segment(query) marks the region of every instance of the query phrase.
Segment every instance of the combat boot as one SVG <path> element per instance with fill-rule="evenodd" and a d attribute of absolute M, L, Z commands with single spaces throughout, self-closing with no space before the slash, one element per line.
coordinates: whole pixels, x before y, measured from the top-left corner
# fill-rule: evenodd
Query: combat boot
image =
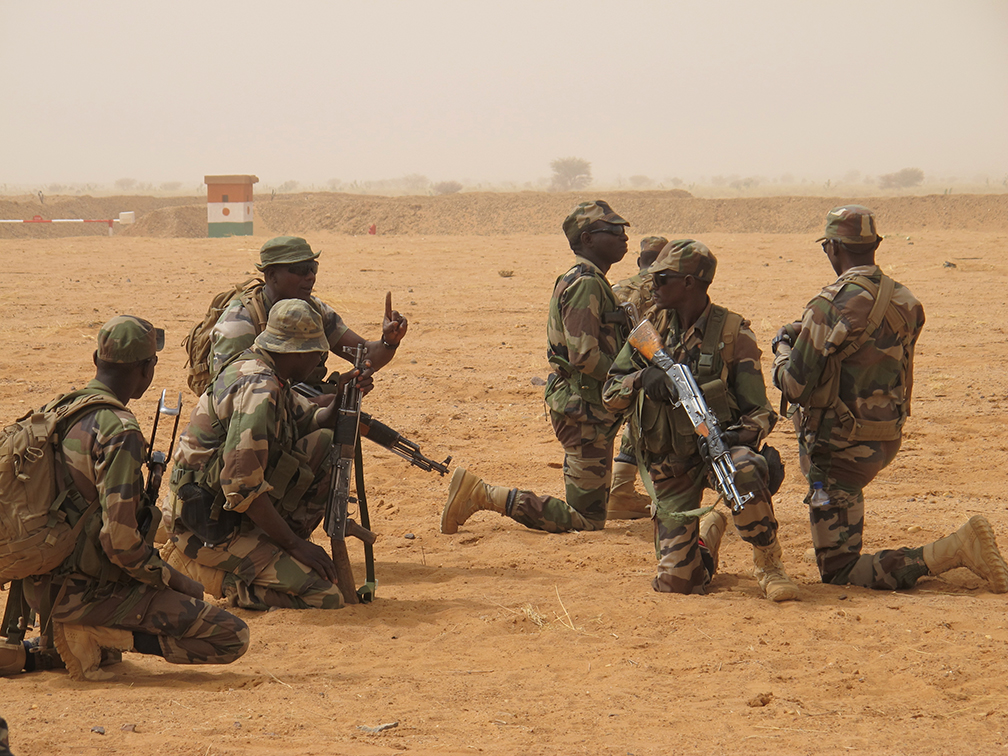
<path fill-rule="evenodd" d="M 787 575 L 781 562 L 782 550 L 779 542 L 775 539 L 769 547 L 753 547 L 753 558 L 755 567 L 754 574 L 765 597 L 772 601 L 777 602 L 799 599 L 799 589 Z"/>
<path fill-rule="evenodd" d="M 638 469 L 637 465 L 616 460 L 613 465 L 611 487 L 607 504 L 607 520 L 627 520 L 651 518 L 650 506 L 651 502 L 650 497 L 639 494 L 636 490 L 634 485 Z"/>
<path fill-rule="evenodd" d="M 512 490 L 505 487 L 488 485 L 479 477 L 459 467 L 454 472 L 450 482 L 449 496 L 441 517 L 441 532 L 445 534 L 453 534 L 457 532 L 458 526 L 464 523 L 477 511 L 486 510 L 505 514 L 507 502 Z"/>
<path fill-rule="evenodd" d="M 204 566 L 184 555 L 174 541 L 168 541 L 161 549 L 162 559 L 170 566 L 194 580 L 202 584 L 205 592 L 215 598 L 220 598 L 224 597 L 222 584 L 226 573 L 218 569 Z"/>
<path fill-rule="evenodd" d="M 78 680 L 104 681 L 113 678 L 113 673 L 100 669 L 103 648 L 120 651 L 133 651 L 133 634 L 129 631 L 120 629 L 96 626 L 90 626 L 53 622 L 53 637 L 56 648 L 65 664 L 71 679 Z"/>
<path fill-rule="evenodd" d="M 936 575 L 961 566 L 967 568 L 987 581 L 993 593 L 1008 593 L 1008 568 L 998 548 L 993 531 L 988 521 L 982 515 L 975 515 L 956 532 L 923 547 L 923 559 L 931 575 Z"/>
<path fill-rule="evenodd" d="M 713 563 L 712 576 L 717 569 L 720 544 L 724 533 L 727 528 L 727 516 L 719 510 L 714 509 L 700 519 L 699 530 L 699 540 L 706 548 L 712 557 Z"/>

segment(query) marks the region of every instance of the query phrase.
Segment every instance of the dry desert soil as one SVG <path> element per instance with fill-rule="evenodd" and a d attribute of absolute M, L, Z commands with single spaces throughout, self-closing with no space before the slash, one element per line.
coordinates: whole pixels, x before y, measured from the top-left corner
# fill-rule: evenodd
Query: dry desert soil
<path fill-rule="evenodd" d="M 805 553 L 811 544 L 794 437 L 782 422 L 770 438 L 786 459 L 787 478 L 775 501 L 786 568 L 802 589 L 801 601 L 774 605 L 759 596 L 748 548 L 732 531 L 721 548 L 722 562 L 709 596 L 669 596 L 651 592 L 654 555 L 650 521 L 612 522 L 602 532 L 545 535 L 494 514 L 479 513 L 453 536 L 438 532 L 449 480 L 421 470 L 365 441 L 364 462 L 376 545 L 378 586 L 375 602 L 338 611 L 237 612 L 252 628 L 247 655 L 226 667 L 172 667 L 160 659 L 127 654 L 111 683 L 77 683 L 57 670 L 0 679 L 0 713 L 9 723 L 14 754 L 36 754 L 489 754 L 989 754 L 1008 745 L 1008 626 L 1005 600 L 964 568 L 923 581 L 901 594 L 822 585 Z M 161 388 L 194 406 L 185 384 L 182 338 L 216 292 L 250 274 L 262 241 L 279 233 L 303 234 L 322 255 L 316 291 L 360 334 L 377 337 L 386 290 L 411 324 L 396 360 L 379 373 L 363 408 L 420 444 L 427 455 L 470 468 L 494 483 L 562 494 L 562 452 L 544 416 L 540 379 L 546 378 L 545 313 L 553 282 L 572 260 L 558 227 L 579 196 L 525 193 L 388 199 L 309 194 L 257 202 L 254 238 L 207 239 L 199 198 L 47 198 L 44 209 L 27 197 L 0 200 L 0 217 L 115 217 L 120 210 L 137 211 L 137 223 L 107 236 L 103 229 L 45 225 L 0 228 L 0 417 L 10 420 L 90 378 L 96 329 L 113 315 L 132 312 L 165 327 L 169 336 L 151 392 L 130 404 L 148 431 Z M 928 311 L 917 354 L 913 410 L 899 457 L 867 488 L 866 549 L 918 545 L 945 535 L 975 513 L 985 514 L 1008 546 L 1008 381 L 1004 374 L 1008 277 L 1008 196 L 862 199 L 878 211 L 881 267 L 913 290 Z M 608 194 L 611 204 L 632 222 L 631 250 L 645 234 L 700 238 L 720 259 L 711 298 L 749 317 L 762 345 L 834 276 L 814 240 L 833 199 L 698 200 L 669 192 Z M 610 272 L 613 281 L 636 272 L 632 252 Z M 361 549 L 350 543 L 355 573 L 363 580 Z"/>

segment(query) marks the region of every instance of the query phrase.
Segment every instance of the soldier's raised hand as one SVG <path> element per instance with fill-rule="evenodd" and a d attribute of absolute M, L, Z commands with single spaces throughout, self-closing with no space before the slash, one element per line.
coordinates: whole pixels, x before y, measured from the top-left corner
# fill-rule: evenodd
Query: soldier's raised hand
<path fill-rule="evenodd" d="M 401 315 L 398 311 L 392 309 L 392 296 L 390 291 L 386 293 L 384 318 L 382 328 L 382 343 L 387 347 L 393 349 L 398 346 L 401 340 L 406 334 L 408 327 L 408 322 L 405 316 Z"/>

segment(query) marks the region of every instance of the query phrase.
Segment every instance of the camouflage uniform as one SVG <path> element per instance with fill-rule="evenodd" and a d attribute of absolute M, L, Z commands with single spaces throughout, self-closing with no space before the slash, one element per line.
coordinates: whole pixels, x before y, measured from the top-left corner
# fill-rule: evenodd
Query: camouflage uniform
<path fill-rule="evenodd" d="M 547 381 L 545 399 L 554 433 L 564 448 L 565 500 L 521 490 L 512 493 L 506 511 L 509 516 L 528 527 L 553 532 L 603 529 L 606 517 L 606 501 L 610 483 L 614 440 L 623 420 L 601 406 L 601 387 L 609 368 L 625 337 L 625 322 L 609 283 L 602 271 L 588 259 L 575 255 L 575 266 L 557 279 L 550 302 L 547 326 L 547 358 L 553 369 Z M 580 237 L 581 231 L 600 220 L 617 225 L 630 225 L 603 202 L 580 203 L 564 224 L 565 234 L 573 246 Z"/>
<path fill-rule="evenodd" d="M 612 287 L 614 295 L 622 303 L 629 303 L 635 306 L 640 317 L 647 317 L 653 321 L 654 294 L 652 277 L 645 265 L 636 275 L 622 280 Z M 620 448 L 615 460 L 636 464 L 634 444 L 629 435 L 629 426 L 626 426 L 622 435 Z M 640 244 L 642 256 L 646 251 L 659 252 L 669 241 L 664 237 L 658 236 L 651 236 L 643 238 Z"/>
<path fill-rule="evenodd" d="M 882 271 L 875 264 L 849 268 L 807 305 L 792 341 L 776 347 L 772 378 L 786 400 L 799 406 L 794 417 L 803 467 L 810 486 L 804 502 L 810 502 L 814 482 L 821 482 L 830 504 L 809 511 L 818 566 L 823 582 L 891 590 L 912 587 L 927 571 L 921 548 L 888 550 L 861 555 L 864 518 L 863 488 L 894 459 L 901 445 L 901 426 L 910 412 L 914 347 L 925 321 L 922 305 L 907 288 L 896 282 L 889 306 L 877 329 L 860 344 L 882 279 Z M 828 237 L 857 244 L 878 240 L 869 210 L 855 206 L 831 210 Z"/>
<path fill-rule="evenodd" d="M 224 499 L 223 510 L 244 512 L 257 497 L 267 492 L 280 515 L 298 537 L 307 540 L 323 518 L 328 491 L 329 457 L 333 433 L 313 422 L 319 407 L 296 393 L 276 374 L 272 357 L 260 344 L 272 329 L 269 325 L 253 346 L 225 367 L 199 401 L 175 453 L 171 485 L 175 497 L 183 485 L 195 484 Z M 247 516 L 241 516 L 237 533 L 225 543 L 210 548 L 176 518 L 172 539 L 184 558 L 223 572 L 222 592 L 233 604 L 254 610 L 272 607 L 339 609 L 344 600 L 337 587 L 286 552 Z"/>
<path fill-rule="evenodd" d="M 127 410 L 102 407 L 77 418 L 61 438 L 67 468 L 85 508 L 68 512 L 68 519 L 75 522 L 92 502 L 100 500 L 100 509 L 90 518 L 75 552 L 50 576 L 41 576 L 25 580 L 25 596 L 37 611 L 55 594 L 58 600 L 52 608 L 52 620 L 62 624 L 107 627 L 155 636 L 164 659 L 177 664 L 228 663 L 240 657 L 248 648 L 249 632 L 245 623 L 221 608 L 168 588 L 169 569 L 151 543 L 161 515 L 153 502 L 145 502 L 142 466 L 147 446 L 134 415 Z M 139 323 L 152 329 L 146 321 L 121 316 L 106 324 L 99 333 L 98 357 L 108 362 L 136 362 L 129 350 Z M 111 390 L 98 380 L 92 380 L 84 391 L 116 399 Z"/>
<path fill-rule="evenodd" d="M 212 371 L 216 372 L 227 361 L 251 347 L 259 331 L 256 321 L 242 301 L 236 297 L 227 305 L 211 332 L 212 356 Z M 339 341 L 349 329 L 340 316 L 329 306 L 313 295 L 308 302 L 322 317 L 326 338 L 332 351 Z M 259 288 L 253 295 L 260 300 L 263 312 L 268 313 L 274 303 L 270 299 L 264 286 Z M 327 353 L 323 353 L 319 368 L 308 382 L 318 382 L 326 377 L 326 363 Z"/>
<path fill-rule="evenodd" d="M 653 402 L 640 389 L 640 374 L 649 363 L 627 343 L 611 367 L 604 394 L 605 406 L 618 413 L 632 410 L 631 433 L 640 440 L 638 448 L 656 493 L 655 538 L 658 573 L 652 583 L 656 591 L 705 594 L 713 574 L 713 562 L 704 560 L 706 548 L 698 544 L 698 522 L 705 510 L 700 508 L 704 488 L 709 486 L 705 463 L 699 452 L 694 431 L 684 409 Z M 720 413 L 708 394 L 708 404 L 720 415 L 730 408 L 730 417 L 724 417 L 726 429 L 749 431 L 747 437 L 756 437 L 751 446 L 734 446 L 731 451 L 737 470 L 736 483 L 741 493 L 752 492 L 756 495 L 733 520 L 742 539 L 762 548 L 774 542 L 777 526 L 768 489 L 768 467 L 765 459 L 753 449 L 771 431 L 777 419 L 768 402 L 760 364 L 761 352 L 747 321 L 741 321 L 730 359 L 721 372 L 727 392 L 727 403 Z M 705 381 L 698 371 L 701 349 L 714 306 L 710 303 L 691 328 L 683 332 L 675 311 L 671 311 L 667 329 L 661 331 L 668 352 L 677 362 L 688 364 L 702 389 Z"/>

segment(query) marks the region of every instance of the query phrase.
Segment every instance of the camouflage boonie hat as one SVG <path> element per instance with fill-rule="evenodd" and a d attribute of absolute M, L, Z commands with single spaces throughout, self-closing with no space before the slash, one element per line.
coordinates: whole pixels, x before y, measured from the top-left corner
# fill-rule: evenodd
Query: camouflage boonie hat
<path fill-rule="evenodd" d="M 640 249 L 641 253 L 648 252 L 660 252 L 668 244 L 668 240 L 664 237 L 658 236 L 649 236 L 643 238 L 640 243 Z"/>
<path fill-rule="evenodd" d="M 563 222 L 563 231 L 572 247 L 579 241 L 581 233 L 597 221 L 604 221 L 616 225 L 621 225 L 629 227 L 629 223 L 616 213 L 612 209 L 605 201 L 581 202 Z"/>
<path fill-rule="evenodd" d="M 711 283 L 716 272 L 717 260 L 708 247 L 701 242 L 686 239 L 670 241 L 663 249 L 654 263 L 649 267 L 648 272 L 652 274 L 657 272 L 666 271 L 684 276 L 689 275 L 701 281 Z"/>
<path fill-rule="evenodd" d="M 843 243 L 856 244 L 870 244 L 883 238 L 877 233 L 874 216 L 871 210 L 865 207 L 856 205 L 848 205 L 834 208 L 827 215 L 827 221 L 824 236 L 816 240 L 818 244 L 828 239 L 835 239 Z"/>
<path fill-rule="evenodd" d="M 117 316 L 104 324 L 98 332 L 97 341 L 97 355 L 103 362 L 124 364 L 137 362 L 151 358 L 164 347 L 165 334 L 163 329 L 154 327 L 150 322 L 133 316 Z"/>
<path fill-rule="evenodd" d="M 316 259 L 320 253 L 314 253 L 306 240 L 300 237 L 286 236 L 280 236 L 269 240 L 263 245 L 260 251 L 260 262 L 255 267 L 262 272 L 269 265 L 284 264 L 289 264 Z"/>
<path fill-rule="evenodd" d="M 284 299 L 271 306 L 266 327 L 255 339 L 255 345 L 270 352 L 285 353 L 327 352 L 329 348 L 320 314 L 309 303 L 299 299 Z"/>

